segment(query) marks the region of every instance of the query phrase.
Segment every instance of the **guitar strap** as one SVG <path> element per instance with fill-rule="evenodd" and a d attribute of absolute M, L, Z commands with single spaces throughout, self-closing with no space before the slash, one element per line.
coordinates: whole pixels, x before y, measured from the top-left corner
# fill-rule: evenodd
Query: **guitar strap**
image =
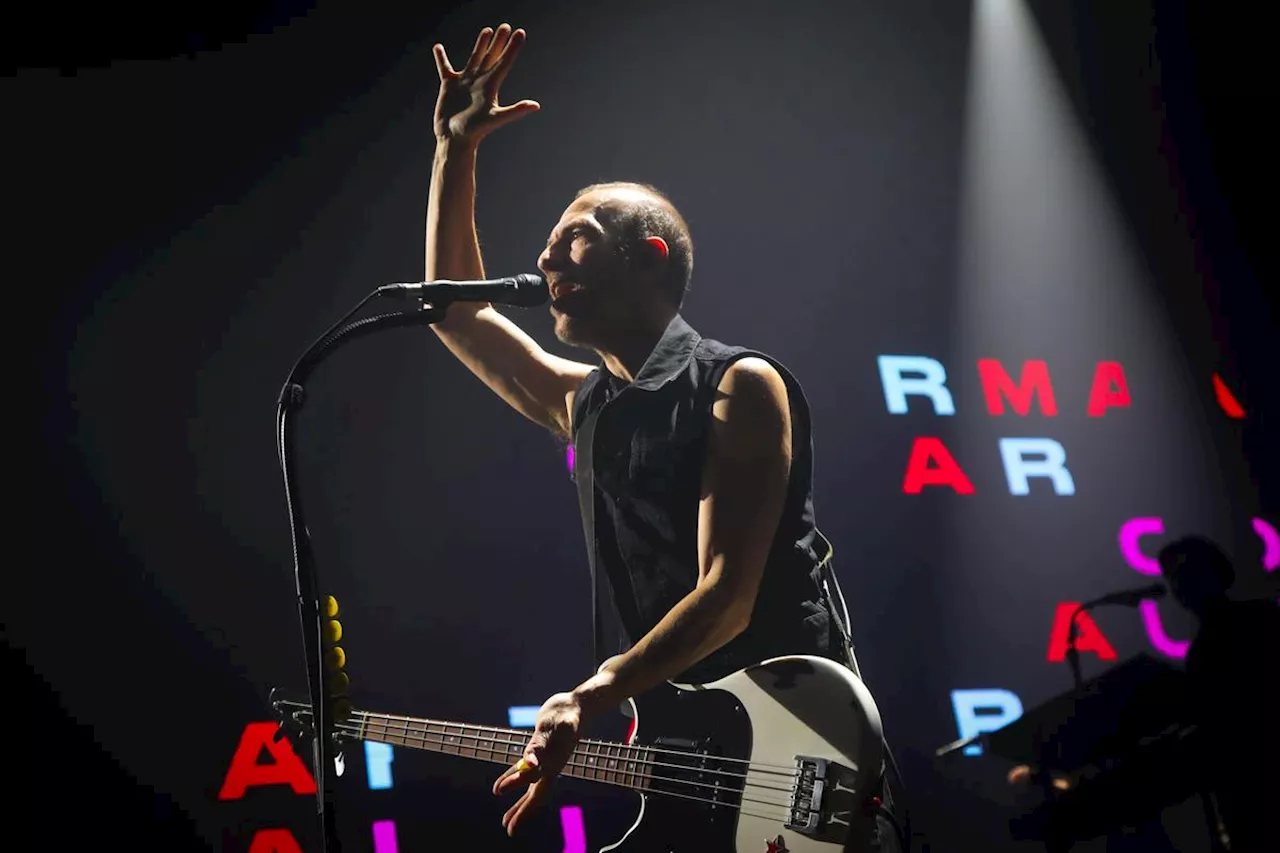
<path fill-rule="evenodd" d="M 839 632 L 847 664 L 856 677 L 862 678 L 856 659 L 851 631 L 851 627 L 848 623 L 848 610 L 833 567 L 834 546 L 821 532 L 815 529 L 814 534 L 824 547 L 819 566 L 819 576 L 830 618 L 835 622 Z"/>
<path fill-rule="evenodd" d="M 830 615 L 837 625 L 849 668 L 857 678 L 862 679 L 855 655 L 848 615 L 848 609 L 833 566 L 834 547 L 820 531 L 815 530 L 815 534 L 825 547 L 819 566 L 821 583 Z M 882 763 L 879 783 L 876 787 L 876 795 L 883 799 L 879 809 L 887 814 L 898 840 L 902 853 L 910 852 L 911 842 L 911 815 L 907 814 L 905 824 L 899 824 L 895 811 L 898 797 L 905 793 L 905 785 L 892 750 L 886 738 L 882 734 L 882 742 L 885 752 L 885 759 Z M 886 771 L 891 769 L 896 779 L 896 792 L 887 785 Z"/>
<path fill-rule="evenodd" d="M 577 483 L 590 576 L 592 612 L 593 672 L 602 662 L 600 652 L 603 641 L 599 602 L 597 565 L 596 567 L 595 502 L 592 455 L 595 425 L 602 409 L 598 409 L 588 415 L 578 430 L 574 448 L 574 477 Z"/>

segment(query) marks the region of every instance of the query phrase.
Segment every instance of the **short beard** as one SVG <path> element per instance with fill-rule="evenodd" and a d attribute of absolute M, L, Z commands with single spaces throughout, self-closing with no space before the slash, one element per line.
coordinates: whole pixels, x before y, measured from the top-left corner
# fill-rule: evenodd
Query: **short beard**
<path fill-rule="evenodd" d="M 581 334 L 583 330 L 578 327 L 579 323 L 575 318 L 562 314 L 554 323 L 554 334 L 560 342 L 573 347 L 588 349 L 592 346 L 585 336 Z"/>

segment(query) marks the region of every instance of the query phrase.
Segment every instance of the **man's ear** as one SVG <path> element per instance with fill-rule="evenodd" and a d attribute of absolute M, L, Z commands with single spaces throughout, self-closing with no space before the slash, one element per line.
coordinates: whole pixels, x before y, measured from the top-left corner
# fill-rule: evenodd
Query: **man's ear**
<path fill-rule="evenodd" d="M 647 237 L 645 242 L 654 250 L 654 258 L 664 260 L 669 257 L 669 248 L 664 239 L 658 236 Z"/>

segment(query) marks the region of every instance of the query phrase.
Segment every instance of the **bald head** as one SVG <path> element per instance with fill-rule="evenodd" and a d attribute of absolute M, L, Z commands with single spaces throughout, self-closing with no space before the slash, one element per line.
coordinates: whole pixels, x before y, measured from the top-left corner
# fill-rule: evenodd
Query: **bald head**
<path fill-rule="evenodd" d="M 575 194 L 574 203 L 590 207 L 628 266 L 661 263 L 665 265 L 660 283 L 662 295 L 678 310 L 690 285 L 693 261 L 693 246 L 687 223 L 667 197 L 652 185 L 632 182 L 610 182 L 586 186 Z M 656 241 L 650 242 L 653 237 L 660 238 L 666 249 L 665 254 Z"/>

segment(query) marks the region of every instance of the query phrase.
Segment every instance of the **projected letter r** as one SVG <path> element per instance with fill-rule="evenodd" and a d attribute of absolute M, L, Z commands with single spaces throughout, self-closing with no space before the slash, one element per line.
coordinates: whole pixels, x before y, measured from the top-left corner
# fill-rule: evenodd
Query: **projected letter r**
<path fill-rule="evenodd" d="M 908 394 L 915 394 L 929 397 L 932 402 L 935 414 L 948 416 L 956 414 L 951 392 L 945 387 L 946 371 L 942 364 L 934 359 L 918 356 L 880 355 L 877 360 L 884 394 L 888 410 L 892 414 L 906 414 L 908 410 L 906 398 Z M 920 375 L 910 378 L 903 377 L 907 373 Z"/>

